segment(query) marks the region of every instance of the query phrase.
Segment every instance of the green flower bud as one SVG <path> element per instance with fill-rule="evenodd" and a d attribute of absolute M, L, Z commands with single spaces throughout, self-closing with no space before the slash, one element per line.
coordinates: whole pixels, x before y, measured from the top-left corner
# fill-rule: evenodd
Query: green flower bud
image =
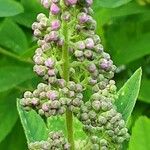
<path fill-rule="evenodd" d="M 101 107 L 101 105 L 100 101 L 97 100 L 92 102 L 92 106 L 95 111 L 99 111 Z"/>
<path fill-rule="evenodd" d="M 107 119 L 105 117 L 101 116 L 99 116 L 98 119 L 98 123 L 102 124 L 106 124 L 107 123 Z"/>
<path fill-rule="evenodd" d="M 100 140 L 100 145 L 103 146 L 107 146 L 108 144 L 107 140 L 103 139 Z"/>
<path fill-rule="evenodd" d="M 84 121 L 88 120 L 89 117 L 87 113 L 82 113 L 81 116 L 81 120 Z"/>

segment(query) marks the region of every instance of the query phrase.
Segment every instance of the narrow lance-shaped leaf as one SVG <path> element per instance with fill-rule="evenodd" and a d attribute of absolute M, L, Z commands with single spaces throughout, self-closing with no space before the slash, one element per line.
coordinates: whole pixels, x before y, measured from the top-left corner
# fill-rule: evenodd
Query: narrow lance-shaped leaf
<path fill-rule="evenodd" d="M 46 140 L 48 135 L 48 131 L 45 123 L 41 117 L 33 110 L 32 110 L 28 112 L 24 110 L 21 106 L 19 101 L 20 101 L 18 98 L 17 102 L 17 106 L 18 110 L 21 120 L 21 122 L 23 126 L 27 140 L 28 143 L 37 141 Z"/>
<path fill-rule="evenodd" d="M 141 80 L 142 70 L 140 67 L 131 77 L 118 92 L 118 99 L 116 100 L 116 104 L 118 111 L 122 114 L 125 121 L 127 121 L 131 114 L 135 105 L 136 101 L 137 98 L 139 93 Z"/>

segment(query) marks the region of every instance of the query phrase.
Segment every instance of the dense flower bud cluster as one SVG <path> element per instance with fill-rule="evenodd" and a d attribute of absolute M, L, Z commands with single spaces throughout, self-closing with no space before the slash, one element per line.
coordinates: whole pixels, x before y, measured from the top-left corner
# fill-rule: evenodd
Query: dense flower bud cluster
<path fill-rule="evenodd" d="M 54 86 L 53 87 L 50 83 L 49 85 L 43 83 L 39 83 L 37 87 L 37 89 L 32 92 L 28 91 L 24 93 L 24 98 L 21 99 L 21 105 L 23 105 L 24 106 L 26 110 L 30 110 L 32 108 L 36 110 L 40 115 L 48 117 L 58 115 L 63 115 L 66 111 L 66 109 L 68 109 L 76 114 L 79 110 L 81 106 L 81 105 L 83 105 L 82 97 L 83 99 L 82 90 L 83 90 L 81 85 L 80 84 L 76 84 L 72 81 L 71 81 L 67 83 L 62 79 L 58 79 Z"/>
<path fill-rule="evenodd" d="M 32 150 L 70 150 L 70 145 L 65 138 L 63 134 L 64 133 L 58 132 L 51 132 L 49 135 L 48 139 L 46 140 L 48 141 L 43 141 L 31 143 L 29 145 L 29 149 Z"/>
<path fill-rule="evenodd" d="M 115 82 L 113 79 L 116 68 L 111 59 L 109 54 L 106 53 L 99 37 L 95 32 L 96 30 L 96 21 L 92 18 L 93 11 L 91 7 L 93 0 L 41 0 L 41 4 L 50 11 L 49 16 L 48 17 L 42 13 L 37 16 L 37 22 L 33 23 L 32 28 L 34 30 L 34 34 L 37 39 L 38 48 L 36 50 L 33 59 L 35 63 L 34 70 L 38 75 L 43 77 L 46 83 L 40 83 L 33 92 L 27 91 L 21 101 L 22 106 L 27 110 L 34 109 L 41 115 L 47 117 L 58 115 L 63 115 L 68 110 L 72 112 L 84 125 L 83 129 L 90 137 L 91 145 L 92 145 L 90 149 L 97 150 L 108 150 L 121 148 L 121 145 L 129 136 L 128 132 L 121 114 L 117 112 L 117 109 L 114 103 L 116 96 L 116 89 Z M 84 95 L 89 89 L 91 94 L 88 99 L 85 100 Z M 33 147 L 37 144 L 34 142 Z"/>

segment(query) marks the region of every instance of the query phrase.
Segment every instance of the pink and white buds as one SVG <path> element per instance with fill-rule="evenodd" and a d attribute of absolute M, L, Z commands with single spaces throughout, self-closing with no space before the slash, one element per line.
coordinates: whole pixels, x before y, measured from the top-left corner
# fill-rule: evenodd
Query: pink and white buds
<path fill-rule="evenodd" d="M 92 38 L 87 38 L 85 41 L 86 48 L 91 49 L 95 48 L 94 47 L 94 42 Z"/>
<path fill-rule="evenodd" d="M 65 0 L 66 5 L 75 5 L 77 2 L 77 0 Z"/>
<path fill-rule="evenodd" d="M 60 28 L 60 24 L 61 24 L 59 20 L 53 20 L 51 23 L 51 30 L 58 30 Z"/>
<path fill-rule="evenodd" d="M 88 71 L 93 73 L 94 72 L 95 72 L 97 68 L 95 64 L 93 63 L 92 63 L 88 65 Z"/>
<path fill-rule="evenodd" d="M 37 21 L 39 21 L 39 22 L 44 18 L 46 18 L 46 15 L 42 13 L 41 13 L 37 15 Z"/>
<path fill-rule="evenodd" d="M 45 66 L 50 67 L 48 68 L 53 68 L 55 64 L 55 61 L 51 58 L 47 58 L 49 59 L 45 60 Z"/>
<path fill-rule="evenodd" d="M 47 68 L 45 66 L 39 65 L 35 65 L 33 69 L 37 74 L 41 76 L 45 75 Z"/>
<path fill-rule="evenodd" d="M 112 62 L 108 60 L 104 59 L 102 59 L 102 61 L 100 63 L 100 67 L 105 70 L 107 71 L 111 68 L 112 64 Z"/>
<path fill-rule="evenodd" d="M 58 99 L 59 95 L 56 91 L 48 91 L 46 95 L 47 95 L 47 96 L 50 100 L 54 100 Z"/>
<path fill-rule="evenodd" d="M 87 22 L 88 20 L 88 15 L 86 13 L 82 12 L 83 13 L 78 14 L 77 19 L 78 17 L 79 23 L 81 23 L 82 24 Z"/>
<path fill-rule="evenodd" d="M 51 76 L 55 76 L 56 72 L 55 74 L 55 69 L 49 69 L 48 71 L 48 75 Z"/>
<path fill-rule="evenodd" d="M 50 7 L 50 10 L 53 15 L 57 15 L 60 11 L 60 9 L 57 4 L 53 3 L 52 3 Z"/>
<path fill-rule="evenodd" d="M 80 50 L 81 50 L 85 49 L 85 43 L 82 41 L 78 41 L 75 45 L 76 48 Z"/>
<path fill-rule="evenodd" d="M 67 21 L 69 21 L 71 16 L 71 14 L 67 11 L 63 12 L 63 14 L 61 15 L 61 19 Z"/>
<path fill-rule="evenodd" d="M 53 31 L 51 32 L 50 32 L 49 36 L 49 40 L 52 41 L 57 41 L 59 39 L 59 35 L 57 31 Z"/>
<path fill-rule="evenodd" d="M 93 0 L 86 0 L 87 6 L 91 6 L 93 4 Z"/>
<path fill-rule="evenodd" d="M 51 4 L 50 0 L 41 0 L 41 4 L 46 8 L 48 9 L 50 6 L 50 2 Z"/>

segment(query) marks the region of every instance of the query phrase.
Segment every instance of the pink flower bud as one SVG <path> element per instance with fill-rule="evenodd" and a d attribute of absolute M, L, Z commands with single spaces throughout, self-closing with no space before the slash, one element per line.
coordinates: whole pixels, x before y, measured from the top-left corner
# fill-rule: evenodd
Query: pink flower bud
<path fill-rule="evenodd" d="M 41 32 L 39 29 L 35 29 L 34 32 L 34 36 L 38 37 L 41 36 L 42 33 Z"/>
<path fill-rule="evenodd" d="M 93 4 L 93 0 L 86 0 L 87 6 L 91 6 Z"/>
<path fill-rule="evenodd" d="M 75 5 L 77 2 L 77 0 L 65 0 L 66 5 Z"/>
<path fill-rule="evenodd" d="M 107 71 L 110 70 L 111 66 L 112 66 L 112 62 L 105 59 L 103 59 L 100 63 L 100 68 L 101 68 Z"/>
<path fill-rule="evenodd" d="M 51 100 L 56 100 L 59 96 L 57 92 L 55 91 L 48 91 L 46 95 L 47 95 L 47 97 Z"/>
<path fill-rule="evenodd" d="M 52 41 L 57 41 L 59 37 L 58 32 L 54 31 L 53 31 L 51 32 L 50 32 L 49 36 L 49 40 Z"/>
<path fill-rule="evenodd" d="M 53 20 L 51 24 L 51 29 L 54 30 L 58 30 L 60 27 L 60 21 L 58 20 Z"/>
<path fill-rule="evenodd" d="M 42 106 L 42 110 L 45 111 L 49 111 L 49 105 L 47 103 L 43 103 Z"/>
<path fill-rule="evenodd" d="M 45 75 L 46 71 L 46 67 L 41 65 L 35 65 L 33 69 L 37 74 L 41 76 Z"/>
<path fill-rule="evenodd" d="M 54 3 L 52 3 L 50 9 L 50 10 L 53 15 L 57 15 L 60 11 L 60 8 Z"/>
<path fill-rule="evenodd" d="M 37 105 L 39 104 L 39 99 L 37 98 L 33 98 L 31 101 L 32 105 L 36 106 Z"/>
<path fill-rule="evenodd" d="M 53 59 L 49 58 L 45 61 L 45 66 L 50 67 L 48 68 L 53 68 L 55 63 Z"/>
<path fill-rule="evenodd" d="M 88 20 L 88 15 L 85 13 L 83 12 L 79 14 L 77 18 L 78 18 L 80 24 L 81 23 L 82 24 L 87 22 Z"/>
<path fill-rule="evenodd" d="M 97 69 L 95 64 L 93 63 L 92 63 L 88 65 L 88 71 L 90 71 L 92 73 L 96 71 L 96 69 Z"/>
<path fill-rule="evenodd" d="M 38 23 L 36 22 L 35 21 L 32 25 L 32 30 L 34 30 L 38 29 Z"/>
<path fill-rule="evenodd" d="M 67 11 L 66 11 L 62 14 L 61 18 L 62 20 L 69 21 L 70 20 L 71 14 Z"/>
<path fill-rule="evenodd" d="M 48 75 L 51 76 L 55 76 L 55 69 L 49 69 L 48 71 Z"/>
<path fill-rule="evenodd" d="M 33 61 L 34 59 L 35 64 L 42 65 L 44 62 L 44 58 L 38 55 L 36 55 L 33 57 Z"/>
<path fill-rule="evenodd" d="M 94 47 L 94 42 L 92 38 L 87 38 L 85 41 L 86 48 L 91 49 L 95 48 Z"/>
<path fill-rule="evenodd" d="M 48 9 L 50 6 L 50 0 L 41 0 L 41 4 L 46 8 Z"/>
<path fill-rule="evenodd" d="M 76 48 L 80 50 L 86 49 L 85 48 L 85 43 L 82 41 L 80 41 L 76 43 Z"/>
<path fill-rule="evenodd" d="M 66 83 L 67 82 L 63 79 L 58 79 L 58 85 L 62 88 L 64 88 Z"/>

